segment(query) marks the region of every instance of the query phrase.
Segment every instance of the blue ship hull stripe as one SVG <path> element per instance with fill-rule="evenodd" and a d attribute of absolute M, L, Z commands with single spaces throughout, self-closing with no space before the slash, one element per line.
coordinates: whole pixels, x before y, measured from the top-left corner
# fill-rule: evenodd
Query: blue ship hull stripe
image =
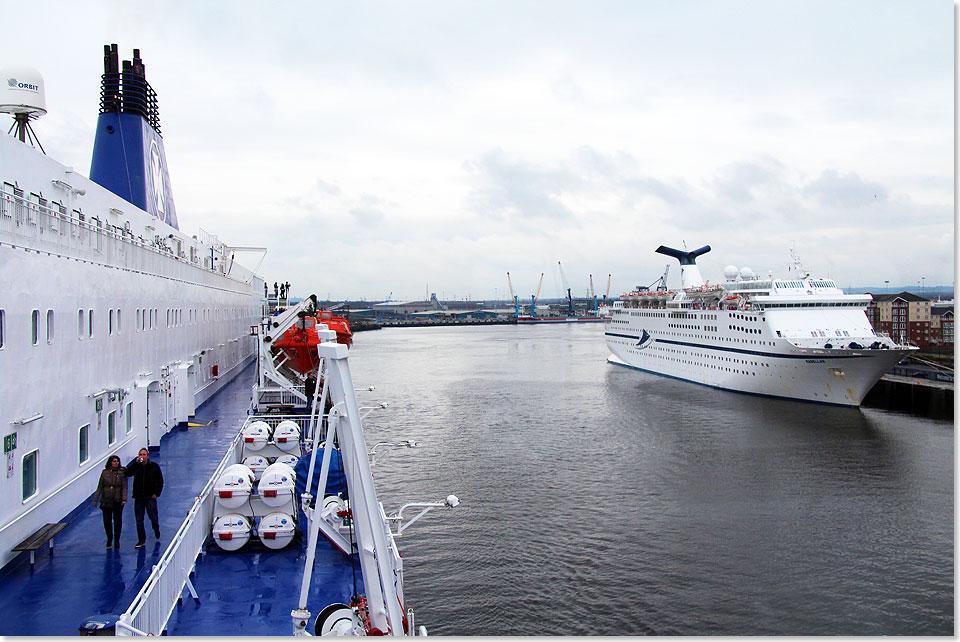
<path fill-rule="evenodd" d="M 680 346 L 741 354 L 775 358 L 794 359 L 839 359 L 862 358 L 869 355 L 836 355 L 824 354 L 820 355 L 804 354 L 797 355 L 793 354 L 783 354 L 764 351 L 751 350 L 679 341 L 655 338 L 654 341 L 661 343 Z M 639 340 L 639 336 L 629 335 L 607 332 L 605 336 L 610 336 L 635 340 Z"/>

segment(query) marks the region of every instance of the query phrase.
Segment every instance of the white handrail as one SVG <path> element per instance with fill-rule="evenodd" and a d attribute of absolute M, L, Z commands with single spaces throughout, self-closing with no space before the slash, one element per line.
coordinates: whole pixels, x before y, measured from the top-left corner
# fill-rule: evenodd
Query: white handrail
<path fill-rule="evenodd" d="M 140 634 L 161 635 L 192 571 L 196 559 L 210 532 L 213 509 L 213 487 L 226 467 L 240 461 L 242 430 L 237 435 L 212 476 L 196 499 L 183 523 L 142 588 L 126 611 L 121 615 L 116 631 L 116 635 L 135 635 Z"/>

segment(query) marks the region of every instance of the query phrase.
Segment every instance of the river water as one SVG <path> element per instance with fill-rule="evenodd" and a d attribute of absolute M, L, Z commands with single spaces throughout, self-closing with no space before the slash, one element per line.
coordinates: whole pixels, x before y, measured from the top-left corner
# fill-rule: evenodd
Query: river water
<path fill-rule="evenodd" d="M 454 510 L 433 510 L 398 539 L 404 556 L 406 601 L 432 635 L 635 635 L 639 634 L 730 635 L 952 635 L 954 631 L 954 424 L 876 409 L 844 409 L 730 393 L 607 364 L 602 324 L 556 325 L 386 329 L 358 334 L 350 355 L 355 385 L 376 385 L 376 391 L 359 393 L 362 406 L 387 401 L 389 408 L 368 414 L 364 427 L 368 443 L 414 438 L 422 447 L 395 451 L 374 466 L 378 495 L 389 513 L 409 501 L 435 501 L 453 493 L 463 502 Z"/>

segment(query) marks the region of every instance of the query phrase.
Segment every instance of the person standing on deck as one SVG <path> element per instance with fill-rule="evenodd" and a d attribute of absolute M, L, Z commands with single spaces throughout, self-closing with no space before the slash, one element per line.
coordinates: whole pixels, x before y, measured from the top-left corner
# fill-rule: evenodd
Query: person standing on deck
<path fill-rule="evenodd" d="M 307 376 L 304 383 L 304 392 L 307 399 L 307 406 L 310 412 L 312 413 L 314 398 L 317 386 L 317 380 L 314 373 L 310 372 Z"/>
<path fill-rule="evenodd" d="M 134 481 L 132 493 L 134 500 L 135 513 L 138 541 L 134 548 L 140 548 L 144 546 L 146 536 L 144 524 L 144 511 L 149 517 L 156 537 L 159 541 L 160 535 L 157 502 L 163 487 L 163 478 L 161 470 L 158 464 L 149 461 L 149 452 L 147 448 L 142 448 L 139 452 L 138 457 L 128 464 L 124 472 L 127 477 L 134 477 Z"/>
<path fill-rule="evenodd" d="M 105 548 L 119 548 L 122 525 L 122 512 L 127 500 L 127 479 L 119 455 L 110 455 L 100 476 L 97 488 L 93 497 L 93 505 L 97 505 L 99 498 L 99 506 L 103 514 L 103 522 L 107 540 Z"/>

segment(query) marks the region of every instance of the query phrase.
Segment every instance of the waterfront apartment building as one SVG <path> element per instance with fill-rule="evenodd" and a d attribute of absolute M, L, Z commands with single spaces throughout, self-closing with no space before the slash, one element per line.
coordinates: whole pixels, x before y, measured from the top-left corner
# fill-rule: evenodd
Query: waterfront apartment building
<path fill-rule="evenodd" d="M 922 348 L 935 348 L 953 345 L 953 310 L 952 301 L 945 304 L 933 301 L 909 292 L 904 291 L 897 294 L 872 294 L 873 298 L 866 311 L 868 318 L 876 332 L 886 334 L 900 343 L 908 342 Z"/>
<path fill-rule="evenodd" d="M 946 302 L 935 301 L 931 307 L 931 337 L 935 345 L 952 348 L 954 341 L 954 310 L 952 301 Z"/>

